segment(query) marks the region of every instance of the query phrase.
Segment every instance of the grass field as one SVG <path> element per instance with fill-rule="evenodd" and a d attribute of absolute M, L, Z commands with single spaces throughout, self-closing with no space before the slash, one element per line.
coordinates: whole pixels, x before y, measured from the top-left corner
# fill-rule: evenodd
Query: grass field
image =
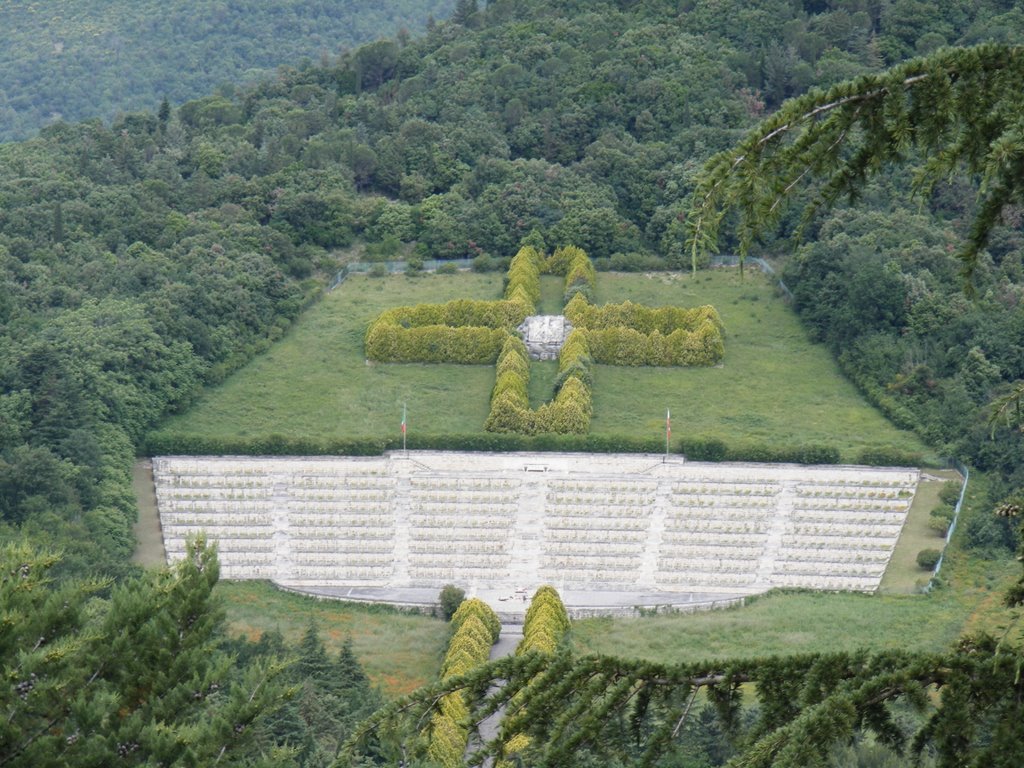
<path fill-rule="evenodd" d="M 352 637 L 354 652 L 372 681 L 388 696 L 393 698 L 407 693 L 435 679 L 449 638 L 447 624 L 438 619 L 383 607 L 316 599 L 282 591 L 265 582 L 220 582 L 215 589 L 227 609 L 227 630 L 230 635 L 256 640 L 266 631 L 278 630 L 292 643 L 299 640 L 312 619 L 318 623 L 321 636 L 330 655 L 336 654 L 346 637 Z"/>
<path fill-rule="evenodd" d="M 880 586 L 880 591 L 887 594 L 908 594 L 916 592 L 928 582 L 932 572 L 922 570 L 916 563 L 917 554 L 924 549 L 943 549 L 945 545 L 944 537 L 929 525 L 931 511 L 939 505 L 939 492 L 948 480 L 959 479 L 959 474 L 952 471 L 932 471 L 923 479 L 919 484 L 905 524 Z"/>
<path fill-rule="evenodd" d="M 824 346 L 811 344 L 796 318 L 761 274 L 751 271 L 741 280 L 737 270 L 723 269 L 688 275 L 599 274 L 598 301 L 631 300 L 647 304 L 693 306 L 711 302 L 718 310 L 727 329 L 724 364 L 707 369 L 598 367 L 595 372 L 593 434 L 657 437 L 662 433 L 665 409 L 672 409 L 674 436 L 710 435 L 732 443 L 752 442 L 790 445 L 821 443 L 837 445 L 848 460 L 865 448 L 890 448 L 928 453 L 915 435 L 897 429 L 865 401 L 841 373 Z M 396 432 L 404 403 L 408 403 L 409 431 L 430 434 L 481 433 L 494 377 L 493 366 L 366 364 L 361 345 L 367 324 L 383 309 L 397 305 L 442 301 L 456 297 L 495 298 L 501 293 L 501 275 L 462 274 L 451 276 L 352 277 L 302 316 L 285 338 L 206 396 L 185 414 L 169 419 L 162 427 L 171 432 L 233 438 L 272 434 L 296 437 L 369 437 Z M 529 393 L 535 405 L 549 397 L 555 366 L 536 366 Z M 553 312 L 561 301 L 557 279 L 544 280 L 542 308 Z"/>

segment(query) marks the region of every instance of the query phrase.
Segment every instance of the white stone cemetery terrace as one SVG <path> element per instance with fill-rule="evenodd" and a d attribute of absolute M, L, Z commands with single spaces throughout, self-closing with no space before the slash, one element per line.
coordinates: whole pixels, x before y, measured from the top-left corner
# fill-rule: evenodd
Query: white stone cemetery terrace
<path fill-rule="evenodd" d="M 917 469 L 686 462 L 683 458 L 652 455 L 395 452 L 381 457 L 158 457 L 153 462 L 158 507 L 168 560 L 181 558 L 186 536 L 202 531 L 218 543 L 224 579 L 269 579 L 284 587 L 331 596 L 409 604 L 433 604 L 442 585 L 452 583 L 486 600 L 504 615 L 523 611 L 525 596 L 543 584 L 554 584 L 573 613 L 629 612 L 635 606 L 693 606 L 728 602 L 776 587 L 876 591 L 907 516 L 920 477 Z"/>

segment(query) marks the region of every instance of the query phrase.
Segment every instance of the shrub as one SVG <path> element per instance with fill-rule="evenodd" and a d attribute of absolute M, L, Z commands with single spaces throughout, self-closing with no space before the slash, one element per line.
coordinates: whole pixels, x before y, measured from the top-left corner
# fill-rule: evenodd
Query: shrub
<path fill-rule="evenodd" d="M 472 598 L 463 601 L 451 619 L 451 624 L 453 631 L 457 631 L 465 619 L 471 616 L 475 616 L 483 622 L 490 632 L 492 639 L 492 644 L 498 640 L 501 626 L 500 621 L 488 604 L 477 598 Z"/>
<path fill-rule="evenodd" d="M 917 453 L 910 453 L 889 447 L 866 449 L 860 452 L 856 458 L 857 463 L 870 466 L 920 466 L 923 457 Z"/>
<path fill-rule="evenodd" d="M 919 552 L 916 559 L 919 567 L 924 570 L 933 570 L 938 563 L 941 556 L 940 550 L 934 549 L 924 549 Z"/>
<path fill-rule="evenodd" d="M 493 610 L 484 602 L 476 598 L 462 601 L 454 612 L 450 622 L 453 633 L 441 667 L 441 680 L 465 674 L 488 660 L 491 646 L 498 638 L 500 631 L 500 622 Z M 461 766 L 469 736 L 468 709 L 463 691 L 442 697 L 439 708 L 430 719 L 427 753 L 431 760 L 447 768 Z"/>
<path fill-rule="evenodd" d="M 939 493 L 939 500 L 953 508 L 959 501 L 962 485 L 959 481 L 952 480 L 944 483 Z"/>
<path fill-rule="evenodd" d="M 485 254 L 480 254 L 472 260 L 472 264 L 471 267 L 474 272 L 483 273 L 494 271 L 498 268 L 498 262 L 491 257 Z"/>
<path fill-rule="evenodd" d="M 688 459 L 699 461 L 719 462 L 727 460 L 728 450 L 726 444 L 717 438 L 697 437 L 695 438 L 684 438 L 680 444 L 680 450 Z"/>
<path fill-rule="evenodd" d="M 442 264 L 435 269 L 436 274 L 443 275 L 453 275 L 459 272 L 457 265 L 451 262 L 447 262 Z"/>
<path fill-rule="evenodd" d="M 462 589 L 452 584 L 447 584 L 442 589 L 439 595 L 439 604 L 443 618 L 449 622 L 453 616 L 465 597 L 465 591 Z"/>
<path fill-rule="evenodd" d="M 517 648 L 517 654 L 535 651 L 553 653 L 569 628 L 570 624 L 567 612 L 557 590 L 550 586 L 542 586 L 535 593 L 524 619 L 523 639 Z"/>
<path fill-rule="evenodd" d="M 375 278 L 381 278 L 388 275 L 388 269 L 384 264 L 378 263 L 372 266 L 368 272 L 368 276 Z"/>

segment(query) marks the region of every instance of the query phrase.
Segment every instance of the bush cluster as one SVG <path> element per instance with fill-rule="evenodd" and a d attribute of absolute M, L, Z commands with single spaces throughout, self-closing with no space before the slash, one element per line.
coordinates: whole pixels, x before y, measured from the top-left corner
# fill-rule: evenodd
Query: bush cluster
<path fill-rule="evenodd" d="M 565 275 L 564 294 L 564 301 L 568 303 L 577 296 L 590 300 L 593 296 L 596 288 L 596 270 L 591 260 L 583 250 L 575 246 L 565 246 L 555 250 L 545 265 L 547 272 L 560 275 Z"/>
<path fill-rule="evenodd" d="M 660 307 L 649 307 L 628 301 L 617 304 L 593 305 L 582 296 L 574 297 L 565 307 L 564 313 L 574 327 L 595 330 L 620 327 L 627 327 L 647 335 L 656 331 L 666 336 L 679 329 L 694 331 L 709 322 L 721 333 L 724 329 L 720 316 L 712 305 L 708 305 L 692 308 L 666 306 Z"/>
<path fill-rule="evenodd" d="M 457 328 L 444 325 L 434 325 L 406 328 L 397 325 L 377 322 L 370 329 L 365 340 L 365 349 L 368 359 L 386 362 L 411 362 L 473 364 L 488 364 L 494 361 L 509 333 L 503 329 L 472 326 Z"/>
<path fill-rule="evenodd" d="M 648 335 L 628 327 L 615 327 L 598 330 L 585 330 L 594 361 L 600 364 L 638 366 L 708 366 L 718 364 L 724 355 L 724 345 L 720 331 L 711 322 L 707 322 L 694 331 L 678 329 L 667 335 L 656 330 Z"/>
<path fill-rule="evenodd" d="M 423 304 L 384 311 L 370 326 L 365 337 L 365 353 L 368 359 L 386 362 L 444 362 L 466 364 L 486 364 L 494 362 L 510 330 L 520 324 L 533 309 L 533 304 L 518 291 L 518 298 L 498 301 L 455 300 L 441 304 Z"/>
<path fill-rule="evenodd" d="M 534 652 L 552 654 L 556 651 L 570 625 L 567 612 L 556 589 L 550 586 L 542 586 L 535 593 L 524 618 L 523 638 L 516 648 L 516 656 Z M 513 717 L 507 726 L 511 735 L 504 741 L 503 752 L 506 757 L 497 764 L 499 768 L 511 768 L 515 764 L 507 757 L 522 752 L 530 746 L 531 741 L 529 735 L 517 730 L 517 722 Z M 509 709 L 517 710 L 520 699 L 514 698 Z"/>
<path fill-rule="evenodd" d="M 550 586 L 542 586 L 536 592 L 526 613 L 523 632 L 523 638 L 517 648 L 516 654 L 532 652 L 554 653 L 569 627 L 570 623 L 566 609 L 556 589 Z"/>
<path fill-rule="evenodd" d="M 673 307 L 649 308 L 629 301 L 597 307 L 588 302 L 582 294 L 576 293 L 565 307 L 565 314 L 576 330 L 585 330 L 594 362 L 615 365 L 693 366 L 718 364 L 724 354 L 721 320 L 716 310 L 710 306 L 688 309 Z"/>
<path fill-rule="evenodd" d="M 510 336 L 503 346 L 497 360 L 495 385 L 492 391 L 490 411 L 485 426 L 486 431 L 532 435 L 544 433 L 569 434 L 583 434 L 588 431 L 593 409 L 589 373 L 589 357 L 586 353 L 585 341 L 564 345 L 560 359 L 559 386 L 554 399 L 535 410 L 530 407 L 528 394 L 529 364 L 527 349 L 521 339 Z"/>
<path fill-rule="evenodd" d="M 536 307 L 540 300 L 540 276 L 543 262 L 543 258 L 536 249 L 531 246 L 523 246 L 512 259 L 506 277 L 505 298 L 511 301 L 524 302 L 530 307 L 526 316 L 534 313 Z"/>
<path fill-rule="evenodd" d="M 453 632 L 441 669 L 441 680 L 465 674 L 488 660 L 491 646 L 497 641 L 500 631 L 500 621 L 492 609 L 484 602 L 475 598 L 462 602 L 452 617 L 450 624 Z M 455 692 L 443 697 L 430 721 L 428 753 L 430 759 L 445 768 L 457 768 L 462 765 L 469 734 L 469 711 L 463 692 Z"/>

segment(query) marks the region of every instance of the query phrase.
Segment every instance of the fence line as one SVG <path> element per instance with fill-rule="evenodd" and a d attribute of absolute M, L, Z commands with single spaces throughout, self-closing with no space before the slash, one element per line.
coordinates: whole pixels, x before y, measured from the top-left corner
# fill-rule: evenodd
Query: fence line
<path fill-rule="evenodd" d="M 964 479 L 959 497 L 954 509 L 954 515 L 946 535 L 943 550 L 936 564 L 931 577 L 925 589 L 926 592 L 932 589 L 935 579 L 939 575 L 944 559 L 945 551 L 949 544 L 956 528 L 959 516 L 969 481 L 969 470 L 965 465 L 958 461 L 953 460 L 949 463 L 963 475 Z"/>
<path fill-rule="evenodd" d="M 793 295 L 791 291 L 781 278 L 777 276 L 776 272 L 772 266 L 762 258 L 758 257 L 748 257 L 743 259 L 744 263 L 751 263 L 758 267 L 763 273 L 771 277 L 777 278 L 776 283 L 787 302 L 793 302 Z M 710 267 L 727 266 L 734 267 L 739 265 L 741 260 L 738 255 L 730 254 L 720 254 L 711 256 L 710 261 Z"/>
<path fill-rule="evenodd" d="M 382 267 L 388 273 L 392 274 L 404 272 L 408 267 L 410 262 L 405 260 L 396 260 L 392 261 L 372 262 L 354 262 L 346 265 L 338 271 L 328 289 L 330 291 L 337 287 L 351 274 L 365 274 L 376 268 Z M 472 258 L 444 260 L 431 259 L 422 261 L 422 272 L 433 272 L 443 265 L 452 263 L 459 271 L 468 270 L 472 267 Z"/>

